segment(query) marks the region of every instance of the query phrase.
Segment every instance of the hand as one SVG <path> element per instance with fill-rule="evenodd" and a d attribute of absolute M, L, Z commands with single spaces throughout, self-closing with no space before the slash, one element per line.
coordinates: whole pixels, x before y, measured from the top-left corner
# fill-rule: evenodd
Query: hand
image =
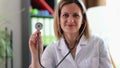
<path fill-rule="evenodd" d="M 43 49 L 42 41 L 41 32 L 39 31 L 34 32 L 30 37 L 29 42 L 29 47 L 32 59 L 32 66 L 36 65 L 37 63 L 39 65 L 38 52 L 38 42 L 40 43 L 40 57 L 39 57 L 41 60 L 41 57 Z M 39 37 L 39 41 L 37 39 L 37 37 Z"/>

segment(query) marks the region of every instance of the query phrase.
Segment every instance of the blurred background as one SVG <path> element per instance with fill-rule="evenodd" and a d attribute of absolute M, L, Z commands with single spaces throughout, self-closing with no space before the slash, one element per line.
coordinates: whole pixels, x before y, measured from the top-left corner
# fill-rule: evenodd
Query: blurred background
<path fill-rule="evenodd" d="M 38 21 L 39 22 L 43 23 L 43 29 L 41 30 L 42 34 L 43 41 L 44 47 L 47 47 L 51 42 L 56 41 L 56 39 L 54 35 L 53 26 L 53 16 L 55 7 L 60 0 L 52 0 L 14 0 L 10 1 L 6 0 L 0 0 L 0 68 L 28 68 L 31 60 L 30 61 L 30 56 L 28 44 L 29 37 L 35 30 L 35 25 Z M 119 38 L 120 32 L 119 30 L 120 28 L 118 24 L 119 24 L 120 20 L 119 21 L 120 15 L 120 8 L 119 0 L 83 0 L 84 4 L 86 5 L 87 11 L 86 10 L 88 20 L 89 22 L 91 34 L 101 37 L 105 42 L 106 45 L 109 49 L 109 51 L 111 55 L 111 57 L 116 68 L 120 68 L 120 56 L 119 51 L 120 53 L 120 47 Z"/>

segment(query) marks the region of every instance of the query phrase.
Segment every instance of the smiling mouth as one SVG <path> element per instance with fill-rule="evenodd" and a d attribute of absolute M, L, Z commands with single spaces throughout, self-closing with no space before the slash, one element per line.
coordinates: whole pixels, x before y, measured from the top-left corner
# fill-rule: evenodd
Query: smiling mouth
<path fill-rule="evenodd" d="M 66 25 L 69 27 L 73 27 L 75 25 Z"/>

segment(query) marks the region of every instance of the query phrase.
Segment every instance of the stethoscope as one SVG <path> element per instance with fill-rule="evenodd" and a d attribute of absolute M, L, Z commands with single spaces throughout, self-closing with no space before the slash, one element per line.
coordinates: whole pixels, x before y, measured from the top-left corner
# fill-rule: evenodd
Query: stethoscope
<path fill-rule="evenodd" d="M 71 48 L 69 48 L 69 52 L 63 57 L 55 67 L 56 68 L 61 64 L 64 60 L 71 52 L 76 46 L 77 42 L 78 43 L 82 36 L 84 32 L 86 25 L 86 23 L 83 23 L 81 26 L 80 32 L 81 32 L 77 38 L 76 39 L 74 43 L 73 42 L 73 47 Z M 67 46 L 68 44 L 64 36 L 63 35 L 64 39 L 65 42 Z M 59 44 L 60 46 L 60 43 Z"/>
<path fill-rule="evenodd" d="M 81 25 L 80 32 L 79 36 L 76 38 L 75 42 L 73 43 L 73 47 L 69 49 L 69 52 L 59 61 L 59 63 L 57 63 L 57 65 L 55 66 L 55 68 L 58 68 L 59 65 L 64 61 L 65 58 L 71 53 L 71 51 L 76 47 L 76 44 L 79 42 L 80 39 L 80 40 L 85 30 L 86 27 L 86 23 L 85 22 Z M 41 64 L 41 59 L 40 59 L 40 43 L 38 42 L 38 59 L 39 59 L 39 63 L 40 63 L 40 65 L 42 68 L 46 68 Z M 36 23 L 35 27 L 37 30 L 41 30 L 43 26 L 42 23 L 39 22 L 38 23 Z M 39 35 L 38 34 L 37 41 L 41 40 L 39 39 Z M 66 39 L 64 38 L 64 40 L 67 43 Z M 57 44 L 60 45 L 60 44 Z M 64 36 L 63 36 L 64 37 Z"/>
<path fill-rule="evenodd" d="M 41 50 L 40 49 L 40 42 L 36 43 L 38 44 L 38 57 L 39 63 L 42 68 L 46 68 L 41 64 L 40 53 L 41 52 L 43 51 Z M 39 22 L 38 21 L 35 25 L 35 28 L 38 30 L 36 31 L 40 31 L 43 27 L 43 24 Z M 39 41 L 40 41 L 39 34 L 37 34 L 37 36 L 36 40 Z"/>

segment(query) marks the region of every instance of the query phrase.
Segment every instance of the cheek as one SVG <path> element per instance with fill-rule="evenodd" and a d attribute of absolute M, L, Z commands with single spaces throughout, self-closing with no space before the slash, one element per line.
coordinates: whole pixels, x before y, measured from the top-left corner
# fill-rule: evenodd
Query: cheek
<path fill-rule="evenodd" d="M 61 18 L 60 19 L 60 26 L 63 27 L 65 23 L 65 20 Z"/>

